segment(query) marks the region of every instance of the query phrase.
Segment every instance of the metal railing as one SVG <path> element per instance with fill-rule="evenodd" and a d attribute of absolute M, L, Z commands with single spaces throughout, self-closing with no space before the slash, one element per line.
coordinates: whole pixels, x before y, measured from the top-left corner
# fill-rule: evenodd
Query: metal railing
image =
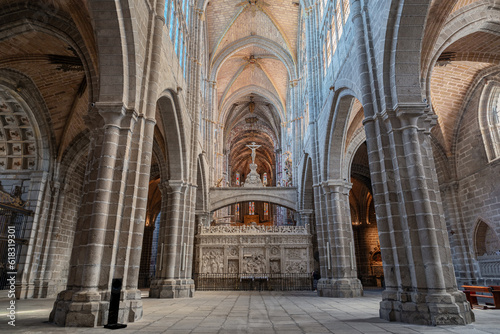
<path fill-rule="evenodd" d="M 311 275 L 307 274 L 293 273 L 271 274 L 231 274 L 227 273 L 219 274 L 212 274 L 198 273 L 194 275 L 196 290 L 201 291 L 230 291 L 234 290 L 283 291 L 302 291 L 307 290 L 309 291 L 313 289 Z"/>
<path fill-rule="evenodd" d="M 26 226 L 27 219 L 33 212 L 7 204 L 0 203 L 0 283 L 0 291 L 8 288 L 7 280 L 9 276 L 8 272 L 17 272 L 22 245 L 27 245 L 28 241 L 23 238 Z M 9 251 L 9 236 L 12 230 L 14 233 L 14 252 Z M 12 268 L 8 261 L 14 259 L 12 266 Z"/>
<path fill-rule="evenodd" d="M 500 254 L 493 253 L 488 255 L 478 256 L 478 259 L 481 275 L 484 278 L 491 278 L 500 279 Z"/>

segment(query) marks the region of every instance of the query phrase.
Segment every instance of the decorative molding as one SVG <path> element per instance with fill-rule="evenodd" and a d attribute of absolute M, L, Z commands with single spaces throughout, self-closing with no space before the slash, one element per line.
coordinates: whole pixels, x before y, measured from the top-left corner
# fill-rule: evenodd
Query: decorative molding
<path fill-rule="evenodd" d="M 202 235 L 209 234 L 291 234 L 295 235 L 298 234 L 309 235 L 309 225 L 301 226 L 229 226 L 225 225 L 215 226 L 201 226 L 201 224 L 198 228 L 198 234 Z"/>

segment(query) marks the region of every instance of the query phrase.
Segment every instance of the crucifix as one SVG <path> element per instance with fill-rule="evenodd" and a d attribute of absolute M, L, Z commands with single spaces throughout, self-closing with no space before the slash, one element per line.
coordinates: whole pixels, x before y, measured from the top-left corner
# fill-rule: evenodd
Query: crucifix
<path fill-rule="evenodd" d="M 253 141 L 250 145 L 246 145 L 246 147 L 250 148 L 252 151 L 251 155 L 252 159 L 252 164 L 254 164 L 255 157 L 256 153 L 256 149 L 262 146 L 260 145 L 256 145 L 255 141 L 254 143 Z"/>

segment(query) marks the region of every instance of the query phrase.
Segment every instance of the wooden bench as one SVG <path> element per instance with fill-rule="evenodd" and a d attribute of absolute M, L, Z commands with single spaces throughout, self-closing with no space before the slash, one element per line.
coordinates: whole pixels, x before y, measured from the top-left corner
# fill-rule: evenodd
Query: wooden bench
<path fill-rule="evenodd" d="M 465 290 L 463 291 L 466 295 L 467 300 L 470 304 L 472 308 L 476 306 L 484 308 L 482 309 L 491 308 L 486 305 L 494 306 L 495 309 L 500 309 L 500 286 L 492 286 L 488 287 L 482 286 L 474 286 L 464 285 L 461 287 Z M 493 303 L 486 302 L 485 305 L 479 305 L 478 298 L 492 299 Z"/>

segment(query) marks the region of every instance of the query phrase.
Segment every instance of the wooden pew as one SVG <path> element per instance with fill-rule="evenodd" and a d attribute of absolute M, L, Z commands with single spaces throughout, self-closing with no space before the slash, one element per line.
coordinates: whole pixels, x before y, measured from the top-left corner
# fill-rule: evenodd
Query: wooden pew
<path fill-rule="evenodd" d="M 491 290 L 493 296 L 495 308 L 500 308 L 500 286 L 489 286 Z"/>
<path fill-rule="evenodd" d="M 486 286 L 476 286 L 464 285 L 461 287 L 465 290 L 463 291 L 466 295 L 466 297 L 472 308 L 475 306 L 482 307 L 483 309 L 490 308 L 500 309 L 500 286 L 484 287 Z M 486 305 L 480 305 L 477 298 L 482 298 L 491 299 L 493 303 L 486 303 Z M 494 307 L 489 307 L 487 305 L 491 305 Z"/>

